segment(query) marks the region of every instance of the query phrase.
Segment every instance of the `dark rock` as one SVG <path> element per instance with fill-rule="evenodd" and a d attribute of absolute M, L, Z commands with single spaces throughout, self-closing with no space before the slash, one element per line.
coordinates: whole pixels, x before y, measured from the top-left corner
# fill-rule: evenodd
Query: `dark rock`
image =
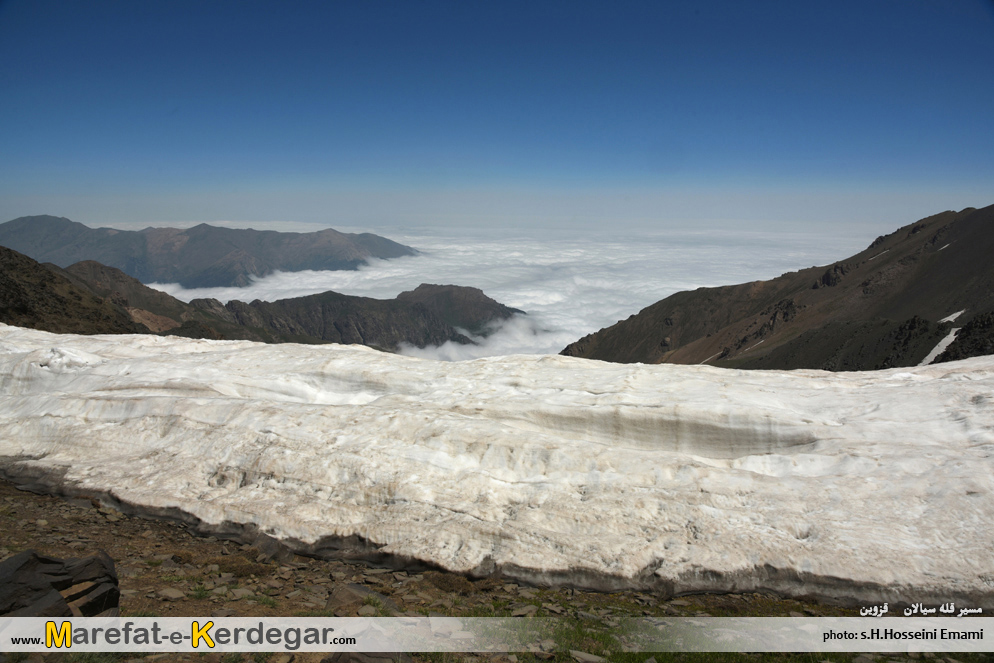
<path fill-rule="evenodd" d="M 977 315 L 963 326 L 959 331 L 955 339 L 945 351 L 936 358 L 935 363 L 965 359 L 970 357 L 994 354 L 994 311 Z"/>
<path fill-rule="evenodd" d="M 828 269 L 822 276 L 820 282 L 822 286 L 830 287 L 838 285 L 841 281 L 841 277 L 836 273 Z"/>
<path fill-rule="evenodd" d="M 893 235 L 893 233 L 890 235 L 883 235 L 879 236 L 869 245 L 867 250 L 876 248 L 883 244 L 887 239 Z"/>
<path fill-rule="evenodd" d="M 113 561 L 104 551 L 88 558 L 63 560 L 42 555 L 33 550 L 27 550 L 0 563 L 0 615 L 9 616 L 61 617 L 78 616 L 118 616 L 119 589 Z"/>

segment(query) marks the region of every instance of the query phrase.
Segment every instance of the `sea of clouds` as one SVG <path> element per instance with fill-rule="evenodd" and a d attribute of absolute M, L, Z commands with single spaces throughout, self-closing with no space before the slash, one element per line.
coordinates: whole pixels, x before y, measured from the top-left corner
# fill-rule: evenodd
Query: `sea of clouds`
<path fill-rule="evenodd" d="M 452 343 L 430 348 L 404 347 L 402 353 L 447 360 L 458 360 L 497 355 L 557 353 L 580 337 L 612 324 L 677 291 L 772 278 L 789 271 L 832 262 L 864 248 L 874 238 L 821 230 L 784 232 L 695 229 L 617 232 L 585 230 L 581 236 L 566 230 L 419 228 L 415 229 L 383 229 L 376 232 L 420 250 L 420 256 L 374 261 L 356 271 L 310 271 L 272 274 L 243 288 L 184 289 L 177 284 L 149 284 L 184 301 L 205 297 L 228 301 L 277 300 L 328 291 L 386 299 L 424 283 L 475 286 L 501 303 L 528 312 L 500 326 L 486 338 L 477 338 L 479 345 L 468 346 Z"/>

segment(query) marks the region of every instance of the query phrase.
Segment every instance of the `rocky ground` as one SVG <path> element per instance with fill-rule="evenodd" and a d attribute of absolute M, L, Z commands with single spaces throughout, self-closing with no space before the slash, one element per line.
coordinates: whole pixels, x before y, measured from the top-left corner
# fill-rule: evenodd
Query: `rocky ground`
<path fill-rule="evenodd" d="M 184 526 L 173 522 L 132 517 L 84 500 L 67 500 L 20 491 L 0 480 L 0 560 L 30 547 L 53 557 L 82 557 L 104 549 L 116 562 L 121 592 L 121 611 L 123 616 L 374 616 L 411 615 L 558 617 L 573 623 L 569 643 L 545 643 L 544 650 L 498 655 L 413 654 L 414 660 L 438 663 L 512 663 L 547 660 L 595 663 L 604 659 L 644 663 L 647 659 L 701 661 L 795 660 L 811 663 L 843 661 L 893 663 L 915 659 L 919 655 L 769 654 L 764 655 L 612 653 L 611 628 L 628 616 L 858 616 L 858 609 L 789 600 L 766 594 L 691 595 L 667 599 L 643 593 L 592 593 L 563 588 L 529 587 L 495 578 L 472 581 L 459 575 L 433 571 L 413 573 L 330 560 L 295 557 L 278 562 L 250 546 L 195 535 Z M 164 663 L 199 660 L 210 663 L 321 663 L 325 655 L 308 653 L 159 655 L 61 654 L 0 654 L 0 663 Z M 956 658 L 920 654 L 936 663 L 965 663 L 994 660 L 990 655 L 957 654 Z"/>

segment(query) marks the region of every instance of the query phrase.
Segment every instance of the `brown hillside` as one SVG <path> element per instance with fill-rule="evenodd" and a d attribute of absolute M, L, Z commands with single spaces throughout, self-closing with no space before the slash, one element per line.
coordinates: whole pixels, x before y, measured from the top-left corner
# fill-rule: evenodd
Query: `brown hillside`
<path fill-rule="evenodd" d="M 954 325 L 958 328 L 994 308 L 994 206 L 933 215 L 879 238 L 862 252 L 830 265 L 791 272 L 771 280 L 677 293 L 614 325 L 580 339 L 563 350 L 562 354 L 618 362 L 708 364 L 739 368 L 821 368 L 831 370 L 865 370 L 918 364 L 954 326 L 938 320 L 965 309 Z"/>
<path fill-rule="evenodd" d="M 148 328 L 133 321 L 124 308 L 75 284 L 68 278 L 11 249 L 0 247 L 0 322 L 10 325 L 44 330 L 59 333 L 103 334 L 124 333 L 148 333 Z"/>

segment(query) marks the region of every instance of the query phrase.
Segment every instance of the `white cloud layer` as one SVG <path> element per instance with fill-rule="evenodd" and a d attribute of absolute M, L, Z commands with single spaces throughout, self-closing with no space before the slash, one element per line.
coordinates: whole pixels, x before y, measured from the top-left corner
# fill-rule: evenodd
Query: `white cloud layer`
<path fill-rule="evenodd" d="M 405 354 L 451 360 L 523 353 L 555 353 L 580 337 L 614 323 L 677 291 L 776 277 L 780 273 L 835 261 L 862 249 L 874 238 L 819 231 L 784 233 L 745 231 L 681 231 L 625 233 L 587 232 L 578 237 L 565 230 L 503 230 L 438 228 L 386 233 L 392 239 L 419 249 L 422 255 L 391 260 L 376 260 L 356 271 L 312 271 L 272 274 L 244 288 L 184 289 L 177 284 L 151 284 L 184 301 L 203 297 L 251 302 L 256 299 L 271 301 L 332 290 L 346 294 L 389 299 L 422 283 L 451 284 L 476 287 L 503 304 L 526 311 L 527 317 L 514 319 L 474 347 L 449 343 L 439 348 L 404 348 Z"/>

